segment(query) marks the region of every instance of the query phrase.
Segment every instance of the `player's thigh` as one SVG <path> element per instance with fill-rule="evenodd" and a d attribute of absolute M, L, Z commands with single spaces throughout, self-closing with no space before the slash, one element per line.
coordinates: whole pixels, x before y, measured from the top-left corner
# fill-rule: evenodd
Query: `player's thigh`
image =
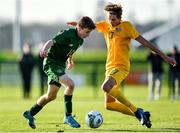
<path fill-rule="evenodd" d="M 52 84 L 48 86 L 47 95 L 50 97 L 55 97 L 57 94 L 59 90 L 59 89 L 60 88 L 55 85 Z"/>
<path fill-rule="evenodd" d="M 69 75 L 65 74 L 59 77 L 59 82 L 65 87 L 67 87 L 74 88 L 74 84 L 73 80 L 69 77 L 67 76 Z"/>
<path fill-rule="evenodd" d="M 44 71 L 48 77 L 48 83 L 49 85 L 53 84 L 59 87 L 61 86 L 59 82 L 59 78 L 60 76 L 65 74 L 65 67 L 60 66 L 52 62 L 48 62 L 48 63 L 44 65 Z"/>
<path fill-rule="evenodd" d="M 112 77 L 115 81 L 118 86 L 119 86 L 124 79 L 128 76 L 129 72 L 120 68 L 113 68 L 106 71 L 106 77 Z"/>

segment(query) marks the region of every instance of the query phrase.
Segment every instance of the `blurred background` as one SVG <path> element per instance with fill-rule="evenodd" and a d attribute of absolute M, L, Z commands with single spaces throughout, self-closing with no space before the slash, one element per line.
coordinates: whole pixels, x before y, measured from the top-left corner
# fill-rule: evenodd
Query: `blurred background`
<path fill-rule="evenodd" d="M 108 2 L 119 2 L 115 0 L 43 0 L 0 0 L 0 87 L 8 86 L 22 88 L 22 79 L 20 73 L 19 65 L 23 52 L 23 45 L 26 43 L 30 44 L 33 56 L 37 63 L 40 46 L 46 41 L 52 38 L 58 31 L 67 27 L 66 22 L 71 21 L 77 21 L 82 16 L 90 16 L 94 21 L 105 20 L 106 16 L 103 10 L 104 5 Z M 167 53 L 172 51 L 173 46 L 175 45 L 180 48 L 180 0 L 120 0 L 123 8 L 123 20 L 128 20 L 132 22 L 140 33 L 147 39 L 157 44 L 160 49 Z M 81 49 L 75 55 L 75 67 L 71 72 L 67 72 L 75 80 L 75 84 L 79 87 L 90 86 L 94 88 L 99 88 L 104 78 L 104 66 L 106 58 L 106 46 L 102 35 L 97 33 L 97 31 L 93 31 L 90 37 L 86 39 Z M 125 81 L 125 85 L 147 85 L 147 74 L 149 68 L 147 58 L 149 51 L 146 50 L 134 41 L 132 41 L 131 62 L 132 62 L 131 73 Z M 41 84 L 42 77 L 38 69 L 37 65 L 33 66 L 32 83 L 32 88 L 42 88 L 42 82 Z M 167 83 L 168 64 L 164 64 L 165 69 L 164 84 Z"/>

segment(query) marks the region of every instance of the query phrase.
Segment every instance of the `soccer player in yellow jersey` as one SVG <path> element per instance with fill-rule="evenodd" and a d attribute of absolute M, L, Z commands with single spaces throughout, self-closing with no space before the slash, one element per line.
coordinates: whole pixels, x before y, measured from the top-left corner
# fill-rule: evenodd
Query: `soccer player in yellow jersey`
<path fill-rule="evenodd" d="M 129 115 L 134 116 L 140 121 L 142 125 L 144 125 L 148 128 L 152 127 L 151 126 L 150 116 L 150 112 L 146 111 L 143 111 L 143 109 L 135 107 L 123 94 L 120 88 L 120 85 L 123 80 L 124 79 L 128 76 L 130 68 L 130 61 L 129 57 L 130 49 L 130 45 L 131 39 L 134 39 L 156 53 L 162 57 L 165 61 L 174 66 L 176 65 L 176 61 L 174 59 L 167 56 L 159 50 L 148 41 L 140 35 L 133 25 L 130 22 L 121 20 L 122 12 L 122 8 L 120 4 L 115 4 L 109 3 L 111 4 L 106 5 L 104 9 L 107 11 L 107 20 L 98 22 L 96 23 L 96 27 L 98 31 L 103 33 L 107 45 L 107 49 L 106 72 L 106 77 L 102 85 L 102 89 L 104 90 L 105 94 L 105 105 L 106 109 L 113 111 L 121 112 L 121 113 Z M 69 22 L 68 24 L 72 25 L 76 25 L 76 22 Z"/>
<path fill-rule="evenodd" d="M 151 128 L 150 114 L 148 111 L 144 112 L 142 108 L 136 108 L 123 94 L 119 88 L 121 83 L 127 76 L 129 72 L 130 66 L 130 61 L 129 57 L 130 49 L 130 45 L 131 39 L 134 39 L 159 55 L 167 62 L 175 66 L 177 62 L 173 59 L 167 56 L 159 50 L 148 41 L 142 37 L 130 22 L 121 20 L 122 12 L 122 8 L 120 4 L 111 4 L 113 3 L 106 5 L 104 9 L 107 11 L 107 20 L 99 22 L 96 23 L 96 27 L 98 31 L 103 33 L 107 45 L 107 49 L 106 72 L 106 77 L 103 84 L 102 83 L 102 88 L 105 92 L 105 105 L 108 110 L 117 111 L 125 114 L 134 116 L 140 121 L 143 126 L 144 124 L 147 128 Z"/>

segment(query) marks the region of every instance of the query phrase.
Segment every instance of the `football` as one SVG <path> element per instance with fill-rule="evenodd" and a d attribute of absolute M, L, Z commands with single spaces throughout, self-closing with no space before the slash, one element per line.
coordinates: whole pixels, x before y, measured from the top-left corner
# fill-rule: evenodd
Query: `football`
<path fill-rule="evenodd" d="M 91 128 L 96 128 L 100 127 L 103 122 L 103 118 L 101 113 L 97 111 L 90 111 L 86 116 L 85 118 L 86 122 L 87 125 Z"/>

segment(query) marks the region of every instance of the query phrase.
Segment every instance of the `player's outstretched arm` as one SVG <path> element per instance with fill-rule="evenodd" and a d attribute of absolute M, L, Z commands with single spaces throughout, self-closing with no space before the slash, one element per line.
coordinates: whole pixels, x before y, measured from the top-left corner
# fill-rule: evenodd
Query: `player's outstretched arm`
<path fill-rule="evenodd" d="M 48 50 L 52 45 L 53 47 L 53 40 L 48 40 L 43 46 L 40 51 L 40 56 L 43 57 L 47 57 L 48 55 Z"/>
<path fill-rule="evenodd" d="M 174 66 L 178 65 L 177 64 L 175 60 L 173 58 L 169 57 L 166 55 L 152 44 L 152 43 L 148 41 L 143 37 L 140 35 L 135 39 L 135 40 L 142 44 L 146 47 L 153 51 L 163 58 L 166 62 Z"/>
<path fill-rule="evenodd" d="M 67 22 L 66 24 L 70 26 L 76 26 L 77 24 L 77 22 L 73 21 L 71 22 Z"/>

